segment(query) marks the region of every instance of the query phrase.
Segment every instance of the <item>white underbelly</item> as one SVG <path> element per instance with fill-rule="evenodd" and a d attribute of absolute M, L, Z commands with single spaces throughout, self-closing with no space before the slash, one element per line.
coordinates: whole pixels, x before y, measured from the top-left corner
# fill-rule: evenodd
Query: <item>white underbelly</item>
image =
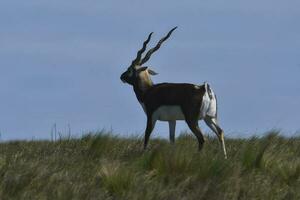
<path fill-rule="evenodd" d="M 180 106 L 161 106 L 154 112 L 152 116 L 153 120 L 165 121 L 180 120 L 185 120 L 185 118 Z M 207 108 L 204 108 L 202 107 L 198 116 L 198 120 L 200 120 L 204 118 L 207 114 Z"/>
<path fill-rule="evenodd" d="M 178 120 L 185 120 L 185 118 L 180 106 L 161 106 L 153 113 L 152 118 L 155 120 L 165 121 Z"/>

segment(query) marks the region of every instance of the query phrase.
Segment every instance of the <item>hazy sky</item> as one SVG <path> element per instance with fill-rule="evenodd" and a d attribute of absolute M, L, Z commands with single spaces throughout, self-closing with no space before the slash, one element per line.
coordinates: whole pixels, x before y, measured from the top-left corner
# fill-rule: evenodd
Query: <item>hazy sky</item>
<path fill-rule="evenodd" d="M 279 128 L 288 134 L 295 134 L 300 128 L 300 0 L 254 0 L 250 1 L 228 0 L 158 1 L 160 0 L 144 1 L 139 0 L 131 1 L 101 0 L 102 1 L 56 0 L 49 1 L 39 0 L 16 1 L 12 0 L 1 0 L 0 5 L 0 131 L 3 139 L 49 138 L 51 128 L 55 122 L 59 131 L 66 132 L 69 123 L 73 134 L 79 135 L 85 132 L 112 128 L 115 133 L 122 135 L 137 134 L 142 136 L 145 126 L 146 118 L 130 86 L 121 83 L 119 76 L 129 65 L 149 32 L 154 31 L 151 47 L 173 26 L 179 26 L 169 40 L 155 53 L 147 64 L 160 74 L 152 78 L 156 82 L 187 82 L 200 84 L 205 81 L 209 82 L 217 94 L 219 102 L 219 121 L 228 136 L 246 136 L 263 132 L 273 128 Z M 168 136 L 168 124 L 160 122 L 152 135 Z M 184 123 L 180 122 L 176 131 L 188 129 Z M 206 130 L 204 123 L 200 125 Z"/>

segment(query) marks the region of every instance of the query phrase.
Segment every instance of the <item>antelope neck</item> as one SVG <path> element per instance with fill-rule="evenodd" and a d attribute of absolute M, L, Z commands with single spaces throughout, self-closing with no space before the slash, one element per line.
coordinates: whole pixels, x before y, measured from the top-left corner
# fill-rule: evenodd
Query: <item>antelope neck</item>
<path fill-rule="evenodd" d="M 139 102 L 144 102 L 144 96 L 148 89 L 152 87 L 154 85 L 148 73 L 146 72 L 142 74 L 141 74 L 133 86 L 134 91 Z"/>

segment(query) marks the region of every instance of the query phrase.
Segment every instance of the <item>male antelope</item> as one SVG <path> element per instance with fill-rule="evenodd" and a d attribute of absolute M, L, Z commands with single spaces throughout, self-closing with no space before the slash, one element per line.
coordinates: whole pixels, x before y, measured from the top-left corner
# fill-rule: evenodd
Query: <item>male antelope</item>
<path fill-rule="evenodd" d="M 155 47 L 149 50 L 142 59 L 142 55 L 146 49 L 146 47 L 150 40 L 153 33 L 150 33 L 146 41 L 144 41 L 143 46 L 137 53 L 136 57 L 126 71 L 121 75 L 120 79 L 125 83 L 132 85 L 137 98 L 144 110 L 147 116 L 147 126 L 145 132 L 144 145 L 144 149 L 146 149 L 150 135 L 154 127 L 157 120 L 162 121 L 169 121 L 170 140 L 173 144 L 175 140 L 175 132 L 176 120 L 185 120 L 191 130 L 198 140 L 199 150 L 201 150 L 204 142 L 203 135 L 198 125 L 198 120 L 204 119 L 206 123 L 217 136 L 222 146 L 225 158 L 227 158 L 223 131 L 217 123 L 217 102 L 216 97 L 213 91 L 207 83 L 201 85 L 197 85 L 185 83 L 167 83 L 153 84 L 150 75 L 156 75 L 157 73 L 142 65 L 147 62 L 152 54 L 160 48 L 161 44 L 169 38 L 171 34 L 177 27 L 175 27 L 169 31 L 167 35 L 160 40 Z"/>

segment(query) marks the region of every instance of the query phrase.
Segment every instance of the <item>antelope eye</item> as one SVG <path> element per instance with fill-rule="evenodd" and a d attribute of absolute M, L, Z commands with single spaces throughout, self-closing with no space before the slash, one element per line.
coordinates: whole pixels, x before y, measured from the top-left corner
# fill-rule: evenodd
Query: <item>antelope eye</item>
<path fill-rule="evenodd" d="M 128 76 L 131 76 L 129 77 L 133 76 L 133 71 L 130 67 L 130 69 L 128 69 Z"/>

